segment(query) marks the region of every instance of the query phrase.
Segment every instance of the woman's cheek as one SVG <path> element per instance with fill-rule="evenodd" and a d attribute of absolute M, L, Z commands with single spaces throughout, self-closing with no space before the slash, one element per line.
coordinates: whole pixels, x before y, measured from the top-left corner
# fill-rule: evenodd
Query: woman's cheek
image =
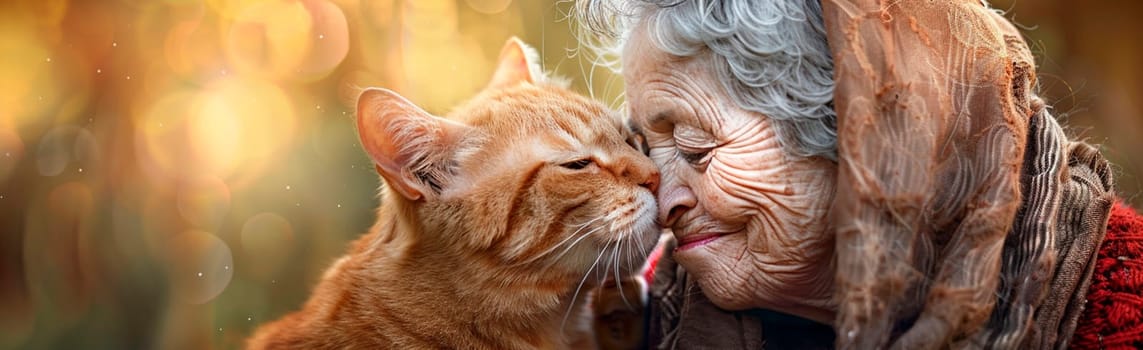
<path fill-rule="evenodd" d="M 754 215 L 785 203 L 774 203 L 790 193 L 790 174 L 784 171 L 788 164 L 773 132 L 768 129 L 767 124 L 760 120 L 738 126 L 738 135 L 733 139 L 716 150 L 707 171 L 711 178 L 712 184 L 725 194 L 726 210 L 737 212 L 747 212 Z"/>
<path fill-rule="evenodd" d="M 757 201 L 752 199 L 752 190 L 740 185 L 747 179 L 742 179 L 743 173 L 736 171 L 729 171 L 724 167 L 724 163 L 713 160 L 703 174 L 702 189 L 695 194 L 700 196 L 705 207 L 712 217 L 726 224 L 739 225 L 745 224 L 751 217 L 757 214 Z"/>

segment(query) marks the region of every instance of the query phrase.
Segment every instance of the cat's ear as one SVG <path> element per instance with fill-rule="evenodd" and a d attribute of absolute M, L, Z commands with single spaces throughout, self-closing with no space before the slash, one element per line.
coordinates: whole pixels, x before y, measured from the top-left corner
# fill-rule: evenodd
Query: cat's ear
<path fill-rule="evenodd" d="M 407 199 L 415 200 L 436 195 L 446 184 L 451 174 L 450 163 L 454 147 L 469 127 L 430 114 L 393 91 L 377 88 L 368 88 L 360 94 L 357 101 L 357 127 L 362 146 L 375 164 L 379 174 L 385 179 L 387 184 Z"/>
<path fill-rule="evenodd" d="M 519 38 L 511 37 L 501 50 L 498 66 L 489 85 L 490 88 L 500 88 L 515 85 L 524 82 L 531 83 L 535 83 L 543 78 L 542 72 L 539 63 L 539 56 L 534 49 L 525 44 Z"/>

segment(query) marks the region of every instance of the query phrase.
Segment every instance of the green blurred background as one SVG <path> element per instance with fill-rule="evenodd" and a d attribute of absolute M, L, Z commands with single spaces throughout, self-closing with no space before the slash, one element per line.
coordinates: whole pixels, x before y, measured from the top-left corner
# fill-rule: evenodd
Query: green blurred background
<path fill-rule="evenodd" d="M 517 35 L 541 51 L 546 68 L 572 79 L 574 88 L 618 106 L 622 81 L 575 55 L 576 44 L 565 16 L 572 4 L 550 0 L 374 0 L 179 0 L 127 1 L 8 0 L 0 4 L 0 348 L 167 349 L 236 348 L 255 326 L 299 307 L 323 269 L 373 222 L 378 178 L 357 143 L 352 118 L 353 87 L 380 86 L 392 88 L 438 115 L 480 89 L 489 77 L 500 47 L 509 36 Z M 1143 172 L 1143 119 L 1139 98 L 1143 92 L 1141 5 L 1131 1 L 1085 2 L 1045 0 L 993 3 L 1024 28 L 1040 64 L 1041 89 L 1074 135 L 1104 146 L 1104 152 L 1116 165 L 1119 193 L 1140 208 L 1140 176 Z"/>

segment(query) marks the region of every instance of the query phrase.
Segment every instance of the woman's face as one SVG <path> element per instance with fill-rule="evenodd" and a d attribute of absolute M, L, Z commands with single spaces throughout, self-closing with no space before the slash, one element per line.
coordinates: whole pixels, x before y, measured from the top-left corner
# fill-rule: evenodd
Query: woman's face
<path fill-rule="evenodd" d="M 827 214 L 833 196 L 837 164 L 827 159 L 790 156 L 781 147 L 769 118 L 759 113 L 745 110 L 732 101 L 714 73 L 713 57 L 707 53 L 685 59 L 669 55 L 656 48 L 640 29 L 633 33 L 624 50 L 624 73 L 631 118 L 644 132 L 652 160 L 661 168 L 662 180 L 658 195 L 661 225 L 671 229 L 679 244 L 673 256 L 699 283 L 707 297 L 724 309 L 769 308 L 825 322 L 832 321 L 833 245 Z"/>

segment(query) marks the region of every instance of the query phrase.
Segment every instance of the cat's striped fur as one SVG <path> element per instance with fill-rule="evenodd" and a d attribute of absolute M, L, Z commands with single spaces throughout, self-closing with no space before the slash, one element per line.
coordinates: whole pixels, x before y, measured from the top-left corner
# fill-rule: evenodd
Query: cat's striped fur
<path fill-rule="evenodd" d="M 262 327 L 248 342 L 248 348 L 396 348 L 534 349 L 595 347 L 590 325 L 589 291 L 608 275 L 636 273 L 658 238 L 654 192 L 660 176 L 651 161 L 627 143 L 630 138 L 617 114 L 601 104 L 543 80 L 527 57 L 528 49 L 515 38 L 506 45 L 496 74 L 488 88 L 444 118 L 434 117 L 389 90 L 368 89 L 358 98 L 358 128 L 362 144 L 387 184 L 377 223 L 325 274 L 302 310 Z"/>

